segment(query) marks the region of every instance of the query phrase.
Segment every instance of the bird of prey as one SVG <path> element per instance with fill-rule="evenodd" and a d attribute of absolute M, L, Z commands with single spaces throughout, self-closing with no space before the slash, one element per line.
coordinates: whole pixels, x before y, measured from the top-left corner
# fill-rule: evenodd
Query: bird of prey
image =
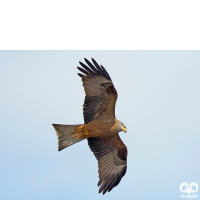
<path fill-rule="evenodd" d="M 120 121 L 115 118 L 115 105 L 118 95 L 113 83 L 108 73 L 104 67 L 100 65 L 92 58 L 93 65 L 89 60 L 85 59 L 86 64 L 79 62 L 82 67 L 77 68 L 83 73 L 78 73 L 82 80 L 85 93 L 85 98 L 83 108 L 84 124 L 68 125 L 53 124 L 58 137 L 58 150 L 60 151 L 67 147 L 83 140 L 87 138 L 89 147 L 98 161 L 99 182 L 98 183 L 100 194 L 103 190 L 103 194 L 110 191 L 117 186 L 126 172 L 127 166 L 127 148 L 120 138 L 118 133 L 121 131 L 127 132 L 126 126 Z"/>

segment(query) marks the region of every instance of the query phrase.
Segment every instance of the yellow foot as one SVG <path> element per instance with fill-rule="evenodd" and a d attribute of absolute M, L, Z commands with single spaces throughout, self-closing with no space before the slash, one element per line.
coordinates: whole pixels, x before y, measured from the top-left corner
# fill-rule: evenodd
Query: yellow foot
<path fill-rule="evenodd" d="M 89 131 L 84 131 L 83 135 L 84 134 L 85 135 L 89 135 Z"/>
<path fill-rule="evenodd" d="M 70 132 L 73 134 L 72 137 L 80 138 L 84 138 L 89 135 L 89 131 L 86 131 L 82 132 L 74 132 L 76 133 Z"/>

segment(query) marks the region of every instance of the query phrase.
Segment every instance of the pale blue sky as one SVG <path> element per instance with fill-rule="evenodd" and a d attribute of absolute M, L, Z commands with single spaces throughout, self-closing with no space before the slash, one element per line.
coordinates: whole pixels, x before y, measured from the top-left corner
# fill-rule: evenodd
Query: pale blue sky
<path fill-rule="evenodd" d="M 0 51 L 0 173 L 0 200 L 69 200 L 73 199 L 96 200 L 100 199 L 127 200 L 147 200 L 151 199 L 173 200 L 180 199 L 180 183 L 185 182 L 195 182 L 200 185 L 200 89 L 200 51 Z M 128 165 L 127 172 L 120 184 L 109 193 L 103 195 L 98 193 L 98 166 L 95 158 L 87 145 L 87 141 L 83 141 L 60 152 L 57 151 L 57 137 L 51 123 L 74 124 L 83 123 L 82 107 L 84 99 L 84 92 L 77 68 L 79 61 L 84 61 L 84 57 L 90 59 L 92 57 L 106 68 L 111 77 L 118 92 L 118 98 L 116 106 L 116 117 L 127 125 L 128 133 L 119 133 L 128 149 Z"/>

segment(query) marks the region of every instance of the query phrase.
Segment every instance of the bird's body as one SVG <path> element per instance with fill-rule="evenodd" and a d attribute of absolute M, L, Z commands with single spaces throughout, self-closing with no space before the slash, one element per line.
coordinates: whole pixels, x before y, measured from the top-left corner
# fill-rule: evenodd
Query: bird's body
<path fill-rule="evenodd" d="M 115 105 L 117 98 L 117 92 L 115 88 L 109 75 L 103 66 L 99 66 L 96 61 L 92 58 L 93 64 L 91 64 L 86 58 L 85 60 L 88 66 L 80 62 L 80 63 L 83 68 L 77 67 L 84 74 L 78 74 L 82 79 L 84 88 L 86 95 L 83 107 L 84 119 L 85 124 L 69 125 L 65 125 L 53 124 L 58 136 L 59 151 L 71 145 L 83 140 L 87 137 L 88 143 L 90 148 L 93 152 L 98 161 L 99 169 L 99 179 L 98 186 L 100 186 L 99 193 L 103 191 L 103 194 L 112 190 L 116 186 L 117 186 L 126 172 L 127 166 L 127 148 L 121 140 L 118 134 L 121 131 L 127 132 L 125 125 L 120 121 L 115 118 Z"/>
<path fill-rule="evenodd" d="M 109 118 L 109 116 L 104 116 L 100 118 L 102 119 L 95 119 L 88 123 L 89 124 L 84 124 L 80 126 L 75 129 L 70 133 L 75 134 L 71 137 L 83 138 L 98 137 L 105 137 L 112 136 L 119 133 L 118 128 L 119 121 L 116 119 Z"/>

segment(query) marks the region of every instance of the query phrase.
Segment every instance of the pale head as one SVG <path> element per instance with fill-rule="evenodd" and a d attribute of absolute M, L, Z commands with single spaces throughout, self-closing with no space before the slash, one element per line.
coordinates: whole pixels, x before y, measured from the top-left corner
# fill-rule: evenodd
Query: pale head
<path fill-rule="evenodd" d="M 127 131 L 127 129 L 123 122 L 119 121 L 118 122 L 118 132 L 122 131 L 126 133 Z"/>

